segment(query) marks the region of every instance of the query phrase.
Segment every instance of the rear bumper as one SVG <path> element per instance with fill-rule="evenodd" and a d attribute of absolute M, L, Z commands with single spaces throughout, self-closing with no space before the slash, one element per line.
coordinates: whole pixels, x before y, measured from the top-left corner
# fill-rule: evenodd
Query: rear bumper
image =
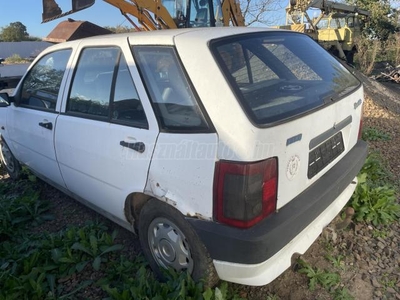
<path fill-rule="evenodd" d="M 239 229 L 216 223 L 202 220 L 188 218 L 210 253 L 217 271 L 221 279 L 249 285 L 261 285 L 266 284 L 275 278 L 290 266 L 290 261 L 292 254 L 305 252 L 324 228 L 341 210 L 351 196 L 356 186 L 355 178 L 362 166 L 367 155 L 367 144 L 360 140 L 353 149 L 315 183 L 282 208 L 275 214 L 269 217 L 250 229 Z"/>

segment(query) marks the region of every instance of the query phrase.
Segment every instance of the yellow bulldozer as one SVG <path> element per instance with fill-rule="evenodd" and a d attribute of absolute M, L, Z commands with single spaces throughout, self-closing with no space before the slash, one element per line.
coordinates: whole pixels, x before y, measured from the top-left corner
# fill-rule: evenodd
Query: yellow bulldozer
<path fill-rule="evenodd" d="M 356 38 L 360 36 L 363 28 L 368 21 L 371 12 L 350 5 L 324 0 L 290 0 L 289 4 L 286 9 L 286 25 L 278 26 L 274 26 L 277 28 L 292 30 L 308 34 L 325 48 L 335 55 L 353 65 L 354 54 L 358 51 L 355 44 Z M 309 16 L 309 11 L 314 12 L 320 12 L 317 16 Z"/>

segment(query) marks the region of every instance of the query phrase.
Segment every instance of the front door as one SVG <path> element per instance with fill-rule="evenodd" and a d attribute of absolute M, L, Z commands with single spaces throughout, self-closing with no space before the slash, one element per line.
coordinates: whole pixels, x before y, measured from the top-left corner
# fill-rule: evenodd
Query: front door
<path fill-rule="evenodd" d="M 65 187 L 56 159 L 56 155 L 54 147 L 54 133 L 59 112 L 68 61 L 71 55 L 71 49 L 64 49 L 47 54 L 37 61 L 24 78 L 15 96 L 15 103 L 9 107 L 9 111 L 7 117 L 7 125 L 14 155 L 21 162 L 29 167 L 40 175 L 47 177 L 50 181 L 62 187 Z"/>

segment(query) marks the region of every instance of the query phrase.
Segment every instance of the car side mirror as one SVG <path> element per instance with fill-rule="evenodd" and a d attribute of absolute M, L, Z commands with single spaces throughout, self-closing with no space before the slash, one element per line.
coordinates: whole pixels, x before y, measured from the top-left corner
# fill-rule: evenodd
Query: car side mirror
<path fill-rule="evenodd" d="M 0 107 L 6 107 L 10 105 L 10 103 L 14 101 L 13 97 L 9 96 L 8 93 L 0 93 Z"/>

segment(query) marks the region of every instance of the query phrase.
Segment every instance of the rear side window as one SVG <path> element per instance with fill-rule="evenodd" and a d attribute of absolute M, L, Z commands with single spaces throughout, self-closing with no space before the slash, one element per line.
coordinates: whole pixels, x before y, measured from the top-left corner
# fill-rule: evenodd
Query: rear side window
<path fill-rule="evenodd" d="M 128 125 L 144 128 L 148 128 L 148 123 L 125 59 L 119 48 L 115 47 L 104 47 L 102 48 L 87 48 L 82 50 L 81 54 L 74 77 L 68 100 L 66 112 L 74 115 Z"/>
<path fill-rule="evenodd" d="M 152 46 L 135 46 L 133 49 L 140 73 L 144 81 L 152 103 L 155 112 L 160 124 L 161 128 L 167 131 L 182 132 L 192 131 L 201 132 L 208 132 L 209 128 L 202 111 L 199 106 L 193 90 L 184 72 L 173 48 L 161 46 L 156 47 Z"/>
<path fill-rule="evenodd" d="M 18 105 L 26 107 L 50 111 L 55 111 L 57 100 L 59 93 L 62 80 L 66 69 L 67 63 L 71 54 L 71 49 L 65 49 L 50 53 L 41 58 L 31 69 L 23 82 L 20 96 L 18 100 Z"/>
<path fill-rule="evenodd" d="M 238 36 L 233 38 L 219 40 L 211 42 L 211 49 L 222 71 L 232 87 L 243 107 L 253 122 L 259 125 L 266 125 L 295 117 L 333 102 L 339 100 L 344 96 L 359 87 L 360 82 L 337 61 L 309 37 L 300 34 L 287 32 L 270 32 Z"/>

